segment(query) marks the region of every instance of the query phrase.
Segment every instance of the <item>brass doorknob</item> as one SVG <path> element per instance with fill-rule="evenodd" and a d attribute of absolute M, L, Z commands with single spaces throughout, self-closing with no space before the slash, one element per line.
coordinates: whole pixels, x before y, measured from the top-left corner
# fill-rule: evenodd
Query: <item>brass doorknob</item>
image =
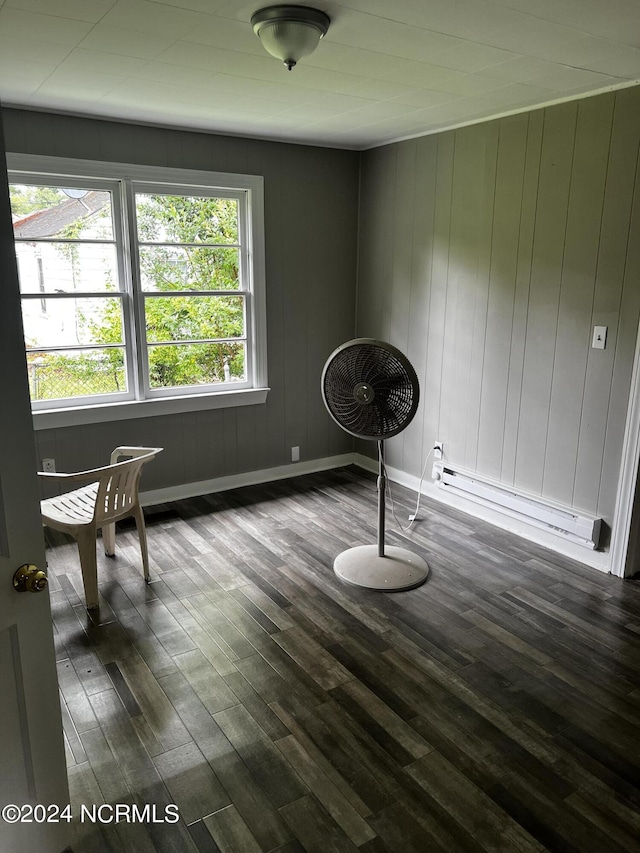
<path fill-rule="evenodd" d="M 41 592 L 47 587 L 48 581 L 46 573 L 35 566 L 31 564 L 23 564 L 15 573 L 13 577 L 13 584 L 15 591 L 22 592 L 28 591 L 33 592 Z"/>

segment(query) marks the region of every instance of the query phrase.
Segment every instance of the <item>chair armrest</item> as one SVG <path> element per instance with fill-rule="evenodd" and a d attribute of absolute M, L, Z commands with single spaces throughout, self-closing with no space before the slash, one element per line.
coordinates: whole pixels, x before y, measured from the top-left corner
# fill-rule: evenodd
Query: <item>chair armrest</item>
<path fill-rule="evenodd" d="M 46 472 L 38 471 L 37 474 L 41 480 L 49 482 L 89 482 L 98 480 L 100 477 L 100 472 L 104 469 L 93 469 L 85 471 L 73 473 L 53 472 Z"/>
<path fill-rule="evenodd" d="M 161 452 L 163 448 L 137 447 L 129 447 L 123 446 L 115 449 L 111 455 L 111 461 L 109 465 L 83 471 L 70 473 L 56 472 L 37 472 L 39 478 L 44 481 L 50 482 L 94 482 L 101 479 L 104 474 L 119 466 L 124 465 L 130 460 L 144 458 L 153 459 L 157 453 Z M 117 457 L 128 457 L 120 463 Z"/>
<path fill-rule="evenodd" d="M 117 463 L 121 457 L 132 458 L 137 458 L 141 456 L 149 456 L 149 458 L 154 458 L 158 453 L 162 452 L 163 448 L 135 446 L 118 446 L 111 454 L 111 464 Z"/>

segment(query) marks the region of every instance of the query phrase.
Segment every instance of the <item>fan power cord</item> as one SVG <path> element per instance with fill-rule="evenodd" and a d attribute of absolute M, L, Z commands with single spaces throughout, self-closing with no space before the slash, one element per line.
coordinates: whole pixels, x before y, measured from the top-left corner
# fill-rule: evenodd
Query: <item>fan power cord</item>
<path fill-rule="evenodd" d="M 409 517 L 409 523 L 405 528 L 399 520 L 396 515 L 390 480 L 387 475 L 386 466 L 381 454 L 380 445 L 378 451 L 379 460 L 386 483 L 386 490 L 389 496 L 389 500 L 391 505 L 392 515 L 398 527 L 403 532 L 409 532 L 417 519 L 419 510 L 422 493 L 421 491 L 429 460 L 435 448 L 431 448 L 425 459 L 418 487 L 418 493 L 416 505 L 414 512 Z"/>
<path fill-rule="evenodd" d="M 428 463 L 431 456 L 435 450 L 434 446 L 427 455 L 422 471 L 418 487 L 418 493 L 415 511 L 412 515 L 409 516 L 410 526 L 417 520 L 422 494 L 422 485 L 424 481 Z"/>

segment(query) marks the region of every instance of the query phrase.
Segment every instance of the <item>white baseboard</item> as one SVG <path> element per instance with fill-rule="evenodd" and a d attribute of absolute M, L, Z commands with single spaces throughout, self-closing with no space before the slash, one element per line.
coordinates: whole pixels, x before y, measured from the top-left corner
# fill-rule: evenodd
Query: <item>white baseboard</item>
<path fill-rule="evenodd" d="M 139 493 L 143 507 L 237 488 L 250 485 L 255 485 L 350 465 L 354 463 L 354 453 L 339 455 L 295 463 L 287 465 L 194 482 Z"/>
<path fill-rule="evenodd" d="M 511 517 L 499 511 L 441 489 L 431 480 L 424 479 L 422 486 L 421 493 L 429 498 L 462 511 L 547 548 L 603 572 L 610 572 L 610 553 L 590 550 L 566 540 L 561 536 L 541 529 L 522 520 Z M 386 470 L 390 480 L 417 492 L 419 485 L 419 478 L 387 465 Z M 356 465 L 370 472 L 377 473 L 378 469 L 377 460 L 356 453 L 353 460 Z"/>

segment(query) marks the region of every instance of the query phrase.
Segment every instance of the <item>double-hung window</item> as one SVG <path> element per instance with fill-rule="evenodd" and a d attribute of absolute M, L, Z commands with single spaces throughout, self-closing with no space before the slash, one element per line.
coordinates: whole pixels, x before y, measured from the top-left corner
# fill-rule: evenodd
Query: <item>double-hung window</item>
<path fill-rule="evenodd" d="M 262 181 L 259 177 L 9 155 L 10 192 L 22 306 L 30 392 L 34 413 L 55 414 L 57 423 L 128 417 L 190 409 L 260 402 L 266 398 L 266 366 Z"/>

